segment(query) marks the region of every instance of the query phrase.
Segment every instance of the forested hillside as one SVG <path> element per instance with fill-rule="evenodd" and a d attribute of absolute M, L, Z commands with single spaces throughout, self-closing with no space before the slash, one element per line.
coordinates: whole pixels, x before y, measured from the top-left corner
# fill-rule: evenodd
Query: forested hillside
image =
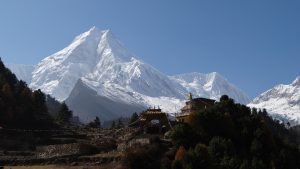
<path fill-rule="evenodd" d="M 55 126 L 54 123 L 55 117 L 49 115 L 48 110 L 46 103 L 46 95 L 39 90 L 33 91 L 29 88 L 25 82 L 17 79 L 15 75 L 7 68 L 6 68 L 1 59 L 0 60 L 0 126 L 6 128 L 50 128 Z M 58 102 L 53 106 L 56 108 L 51 107 L 52 103 L 47 104 L 50 106 L 50 110 L 54 115 L 54 112 L 60 112 Z"/>
<path fill-rule="evenodd" d="M 196 113 L 192 115 L 192 122 L 190 125 L 186 124 L 179 124 L 174 128 L 172 136 L 177 148 L 177 152 L 173 160 L 173 168 L 187 168 L 191 169 L 195 168 L 238 169 L 297 169 L 300 165 L 299 158 L 300 160 L 300 136 L 295 129 L 289 128 L 283 124 L 269 117 L 266 111 L 253 109 L 240 104 L 235 104 L 233 99 L 223 95 L 219 102 L 215 104 L 212 108 Z"/>

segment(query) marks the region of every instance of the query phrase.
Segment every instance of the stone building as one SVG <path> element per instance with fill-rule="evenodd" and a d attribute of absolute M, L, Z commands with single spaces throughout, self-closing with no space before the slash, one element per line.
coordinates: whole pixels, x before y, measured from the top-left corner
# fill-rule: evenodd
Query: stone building
<path fill-rule="evenodd" d="M 146 130 L 150 131 L 146 133 L 163 133 L 169 130 L 171 127 L 168 117 L 168 114 L 163 112 L 162 112 L 160 108 L 150 108 L 145 111 L 146 112 L 141 113 L 139 121 L 140 122 L 140 126 L 145 130 Z"/>
<path fill-rule="evenodd" d="M 189 93 L 189 100 L 187 101 L 185 106 L 181 109 L 181 113 L 177 114 L 176 115 L 176 120 L 179 122 L 190 122 L 190 117 L 191 113 L 195 113 L 210 107 L 214 105 L 215 104 L 215 100 L 204 98 L 193 98 L 191 93 Z"/>

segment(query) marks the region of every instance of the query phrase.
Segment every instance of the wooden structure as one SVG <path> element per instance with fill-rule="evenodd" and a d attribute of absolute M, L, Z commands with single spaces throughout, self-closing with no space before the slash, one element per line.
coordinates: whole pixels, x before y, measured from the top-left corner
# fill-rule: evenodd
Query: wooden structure
<path fill-rule="evenodd" d="M 215 104 L 215 100 L 203 98 L 193 98 L 191 93 L 189 93 L 189 100 L 187 101 L 185 106 L 181 109 L 181 113 L 177 114 L 176 115 L 176 120 L 179 122 L 190 122 L 190 115 L 191 113 L 195 113 L 210 107 L 214 105 Z"/>
<path fill-rule="evenodd" d="M 144 129 L 148 129 L 155 126 L 159 128 L 159 132 L 163 132 L 168 131 L 171 127 L 168 117 L 168 114 L 163 112 L 162 112 L 160 108 L 150 108 L 145 111 L 146 112 L 141 113 L 139 121 L 140 122 L 140 126 Z M 157 121 L 160 123 L 154 124 L 153 124 L 153 121 Z"/>

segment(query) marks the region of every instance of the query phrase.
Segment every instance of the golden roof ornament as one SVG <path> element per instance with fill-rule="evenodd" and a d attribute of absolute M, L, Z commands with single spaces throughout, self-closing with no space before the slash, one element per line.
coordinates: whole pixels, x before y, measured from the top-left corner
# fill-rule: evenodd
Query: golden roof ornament
<path fill-rule="evenodd" d="M 188 97 L 191 102 L 193 98 L 192 99 L 192 94 L 190 92 Z"/>

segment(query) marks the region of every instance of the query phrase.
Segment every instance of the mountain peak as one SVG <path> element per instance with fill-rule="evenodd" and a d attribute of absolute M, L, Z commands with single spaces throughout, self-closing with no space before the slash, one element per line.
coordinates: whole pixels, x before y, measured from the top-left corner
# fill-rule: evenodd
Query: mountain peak
<path fill-rule="evenodd" d="M 103 58 L 116 60 L 123 61 L 129 61 L 133 56 L 133 54 L 127 50 L 124 46 L 114 35 L 110 29 L 109 29 L 102 31 L 101 39 L 98 46 L 98 53 L 102 53 Z"/>
<path fill-rule="evenodd" d="M 212 72 L 207 75 L 213 80 L 222 79 L 222 80 L 226 80 L 223 76 L 216 72 Z"/>
<path fill-rule="evenodd" d="M 101 31 L 105 34 L 112 34 L 112 30 L 110 29 L 106 29 Z"/>
<path fill-rule="evenodd" d="M 88 32 L 100 30 L 95 26 L 94 26 L 90 28 Z"/>
<path fill-rule="evenodd" d="M 292 84 L 295 85 L 300 85 L 300 76 L 298 76 L 293 82 Z"/>
<path fill-rule="evenodd" d="M 267 109 L 269 113 L 275 117 L 279 117 L 283 119 L 280 120 L 286 120 L 290 122 L 290 123 L 294 125 L 296 124 L 300 124 L 300 112 L 299 114 L 300 106 L 300 76 L 299 76 L 290 84 L 283 85 L 283 84 L 278 85 L 273 88 L 268 90 L 257 97 L 247 106 L 259 108 L 263 108 Z"/>
<path fill-rule="evenodd" d="M 211 72 L 210 74 L 215 76 L 219 76 L 220 74 L 216 72 Z"/>
<path fill-rule="evenodd" d="M 76 86 L 75 85 L 79 81 L 83 82 L 85 86 L 93 91 L 92 95 L 96 94 L 118 103 L 135 104 L 146 106 L 159 105 L 168 112 L 177 112 L 176 105 L 183 103 L 186 93 L 191 92 L 200 97 L 206 97 L 214 99 L 218 99 L 222 94 L 227 94 L 242 103 L 247 103 L 247 96 L 225 80 L 222 76 L 215 72 L 209 74 L 193 73 L 188 76 L 184 75 L 176 79 L 166 75 L 149 65 L 138 59 L 128 50 L 124 46 L 114 35 L 110 29 L 105 30 L 101 30 L 96 27 L 92 27 L 91 29 L 77 36 L 70 45 L 58 52 L 46 58 L 38 64 L 34 71 L 30 86 L 34 89 L 40 89 L 44 92 L 51 95 L 60 101 L 66 100 L 70 95 Z M 82 112 L 90 112 L 89 108 L 84 110 L 75 110 Z"/>
<path fill-rule="evenodd" d="M 192 93 L 197 97 L 203 97 L 215 99 L 219 99 L 224 94 L 228 95 L 233 98 L 240 103 L 249 103 L 249 99 L 247 95 L 245 94 L 239 89 L 232 84 L 227 81 L 223 76 L 216 72 L 214 72 L 206 74 L 195 72 L 191 72 L 193 73 L 186 73 L 177 75 L 170 77 L 174 79 L 187 89 L 187 91 Z"/>
<path fill-rule="evenodd" d="M 113 34 L 111 30 L 112 29 L 105 29 L 107 30 L 102 30 L 101 33 L 102 33 L 102 37 L 100 38 L 107 40 L 111 40 L 118 41 L 119 42 L 115 36 Z"/>
<path fill-rule="evenodd" d="M 101 32 L 103 34 L 107 32 L 111 32 L 111 29 L 102 29 L 104 30 L 97 28 L 99 27 L 94 26 L 92 27 L 87 31 L 85 32 L 96 32 L 100 33 Z"/>
<path fill-rule="evenodd" d="M 89 30 L 85 32 L 80 34 L 81 35 L 76 36 L 70 45 L 71 46 L 76 46 L 82 43 L 87 40 L 94 40 L 99 41 L 96 43 L 99 43 L 100 39 L 115 39 L 113 35 L 111 30 L 110 29 L 102 30 L 94 26 L 93 27 L 89 29 Z"/>

